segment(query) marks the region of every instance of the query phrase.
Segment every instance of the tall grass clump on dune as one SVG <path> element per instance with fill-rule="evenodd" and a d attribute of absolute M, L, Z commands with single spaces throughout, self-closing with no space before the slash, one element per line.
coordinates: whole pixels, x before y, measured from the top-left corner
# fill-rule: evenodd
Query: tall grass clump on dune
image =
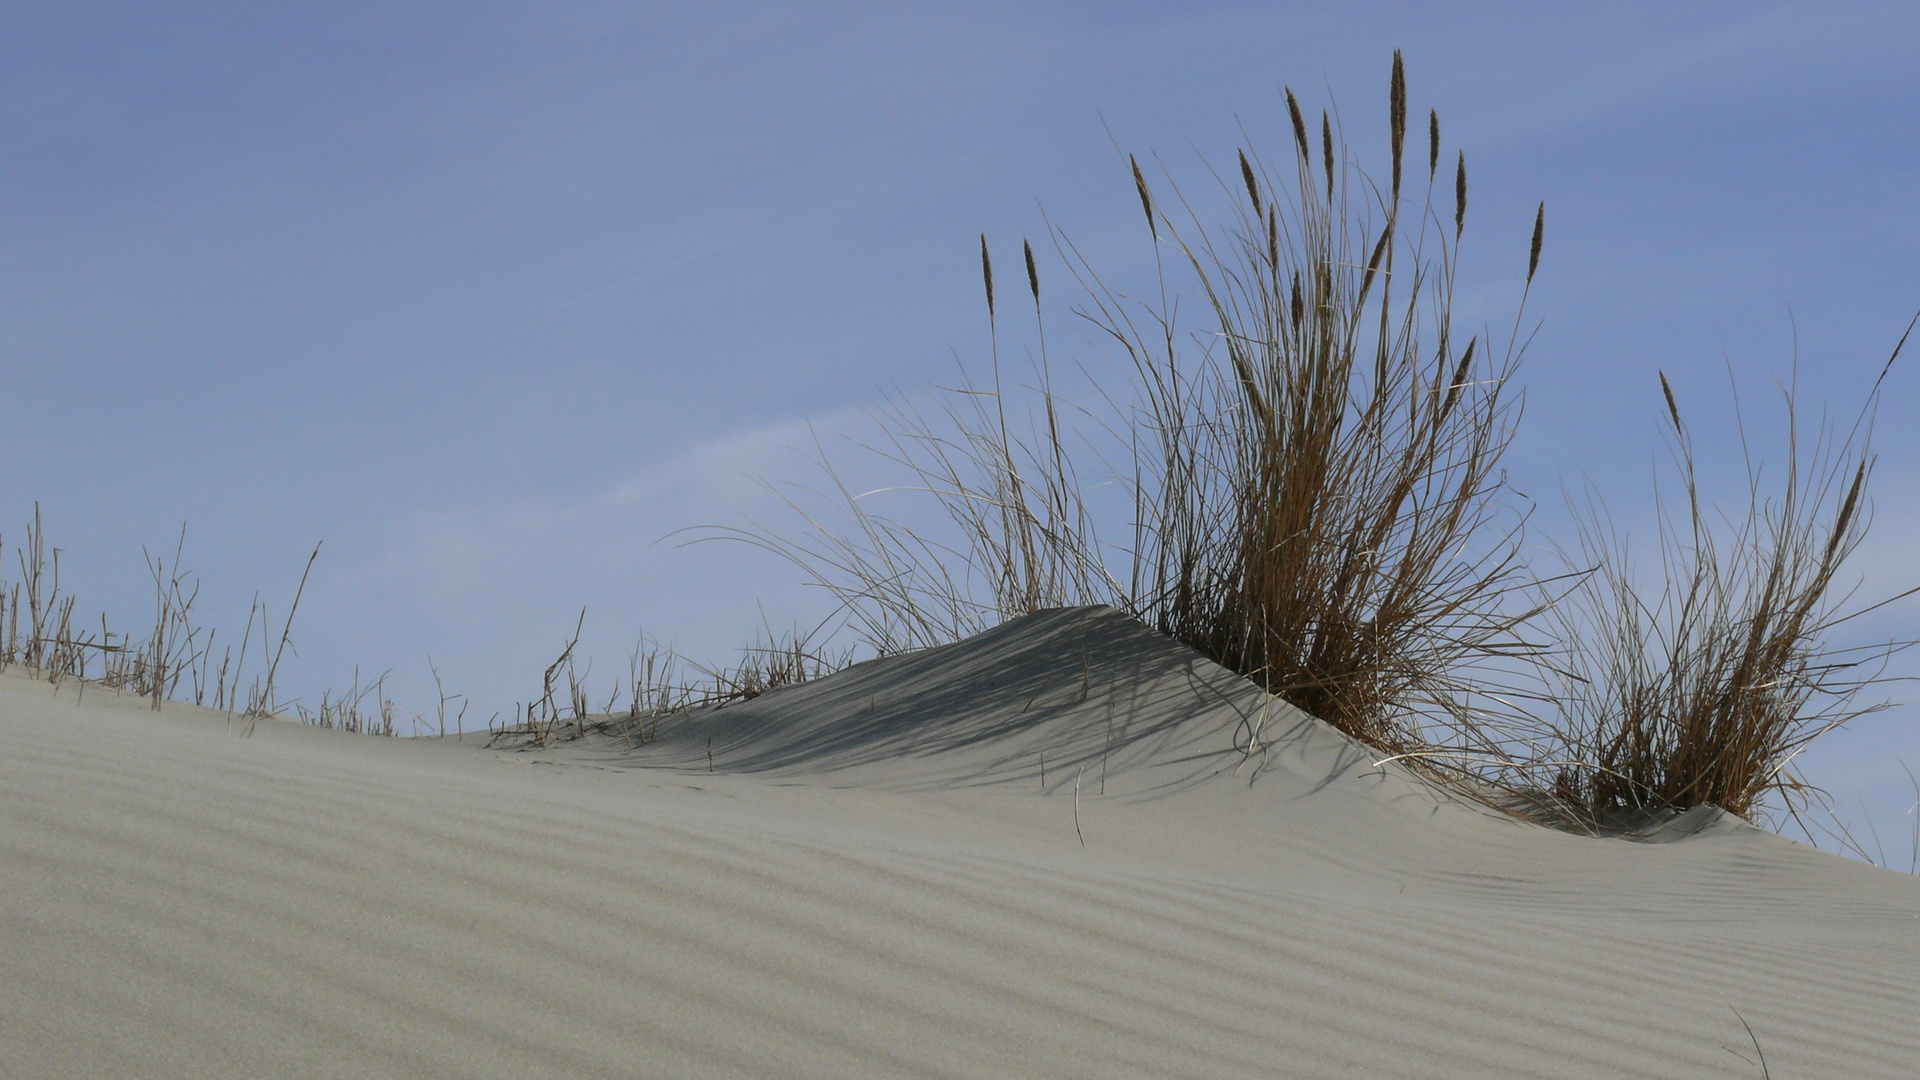
<path fill-rule="evenodd" d="M 1456 152 L 1445 175 L 1438 113 L 1425 124 L 1428 179 L 1409 193 L 1408 109 L 1402 61 L 1395 53 L 1388 102 L 1389 173 L 1384 182 L 1360 168 L 1329 112 L 1312 128 L 1291 90 L 1285 91 L 1287 151 L 1276 164 L 1242 148 L 1233 173 L 1213 175 L 1228 206 L 1225 223 L 1212 225 L 1169 178 L 1155 183 L 1132 157 L 1127 180 L 1140 203 L 1158 281 L 1145 300 L 1108 285 L 1064 232 L 1052 237 L 1086 297 L 1075 313 L 1117 363 L 1128 385 L 1104 414 L 1069 409 L 1052 389 L 1039 275 L 1030 246 L 1022 251 L 1038 344 L 1032 405 L 1017 408 L 1001 368 L 993 263 L 983 237 L 982 270 L 994 345 L 990 384 L 962 383 L 929 412 L 901 403 L 882 412 L 883 452 L 937 499 L 954 528 L 944 543 L 868 510 L 828 465 L 849 530 L 809 515 L 812 530 L 799 542 L 762 531 L 752 537 L 786 555 L 842 600 L 880 651 L 950 640 L 994 621 L 1065 603 L 1111 603 L 1367 743 L 1400 753 L 1425 745 L 1416 714 L 1458 715 L 1473 661 L 1514 647 L 1518 617 L 1502 611 L 1519 582 L 1521 513 L 1505 498 L 1499 465 L 1519 413 L 1511 382 L 1523 351 L 1518 320 L 1504 345 L 1453 326 L 1453 288 L 1467 211 L 1466 156 Z M 1131 493 L 1131 522 L 1104 521 L 1082 497 L 1089 453 Z M 1540 255 L 1544 209 L 1536 215 L 1525 267 L 1529 286 Z M 1091 438 L 1075 440 L 1066 416 L 1096 417 Z M 1101 540 L 1099 525 L 1128 534 L 1118 545 Z"/>
<path fill-rule="evenodd" d="M 1707 804 L 1753 819 L 1770 793 L 1781 796 L 1787 814 L 1797 816 L 1821 795 L 1792 771 L 1793 759 L 1814 740 L 1858 716 L 1887 707 L 1885 702 L 1859 704 L 1862 692 L 1882 681 L 1886 660 L 1911 641 L 1847 647 L 1833 643 L 1842 624 L 1919 590 L 1860 605 L 1841 574 L 1870 525 L 1871 431 L 1882 382 L 1906 341 L 1901 337 L 1858 419 L 1843 436 L 1822 424 L 1809 447 L 1803 446 L 1794 385 L 1782 387 L 1785 418 L 1784 468 L 1769 482 L 1747 446 L 1747 502 L 1742 512 L 1725 515 L 1703 501 L 1697 476 L 1695 446 L 1667 376 L 1660 377 L 1672 471 L 1679 483 L 1658 498 L 1657 572 L 1643 579 L 1597 498 L 1575 508 L 1579 545 L 1563 559 L 1581 572 L 1577 587 L 1541 612 L 1559 649 L 1548 671 L 1550 718 L 1535 743 L 1543 759 L 1562 761 L 1551 795 L 1559 808 L 1591 821 L 1649 809 L 1672 810 Z"/>
<path fill-rule="evenodd" d="M 1288 91 L 1292 160 L 1276 168 L 1242 151 L 1235 221 L 1211 231 L 1176 196 L 1177 212 L 1157 198 L 1136 162 L 1132 172 L 1157 253 L 1164 244 L 1207 302 L 1209 340 L 1195 353 L 1168 306 L 1137 305 L 1085 274 L 1094 304 L 1088 315 L 1131 359 L 1143 392 L 1141 417 L 1153 443 L 1140 465 L 1132 606 L 1152 624 L 1360 740 L 1399 752 L 1424 743 L 1413 715 L 1452 715 L 1463 695 L 1462 672 L 1488 653 L 1518 648 L 1504 598 L 1518 585 L 1521 516 L 1504 498 L 1498 463 L 1512 436 L 1519 405 L 1509 387 L 1523 351 L 1517 333 L 1501 348 L 1452 326 L 1453 287 L 1468 202 L 1464 152 L 1443 190 L 1439 117 L 1428 115 L 1428 180 L 1418 201 L 1403 196 L 1407 108 L 1401 62 L 1396 52 L 1390 95 L 1390 180 L 1383 186 L 1352 164 L 1323 112 L 1317 153 L 1301 108 Z M 1535 215 L 1525 284 L 1537 269 L 1545 217 Z"/>

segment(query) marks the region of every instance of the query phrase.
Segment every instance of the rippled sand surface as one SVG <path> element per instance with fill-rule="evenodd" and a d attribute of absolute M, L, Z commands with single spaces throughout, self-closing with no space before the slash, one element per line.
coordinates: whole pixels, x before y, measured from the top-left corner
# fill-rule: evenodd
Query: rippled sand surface
<path fill-rule="evenodd" d="M 543 749 L 487 750 L 469 740 L 380 740 L 267 721 L 245 735 L 221 714 L 0 675 L 0 1075 L 10 1078 L 408 1076 L 1760 1077 L 1755 1038 L 1773 1077 L 1912 1078 L 1920 1061 L 1920 880 L 1822 854 L 1708 812 L 1692 815 L 1652 842 L 1576 837 L 1513 821 L 1439 795 L 1204 660 L 1102 608 L 1038 614 L 949 648 L 877 661 L 726 709 L 671 721 L 645 746 L 603 731 Z"/>

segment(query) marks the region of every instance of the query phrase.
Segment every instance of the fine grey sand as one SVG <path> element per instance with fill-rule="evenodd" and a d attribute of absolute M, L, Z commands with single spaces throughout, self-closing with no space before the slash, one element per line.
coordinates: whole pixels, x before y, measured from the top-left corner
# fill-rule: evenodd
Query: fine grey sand
<path fill-rule="evenodd" d="M 4 675 L 0 691 L 0 1072 L 5 1077 L 427 1076 L 1760 1077 L 1756 1038 L 1773 1079 L 1920 1075 L 1920 880 L 1833 857 L 1703 810 L 1639 840 L 1586 838 L 1515 821 L 1440 794 L 1186 649 L 1102 608 L 1035 614 L 952 647 L 878 661 L 710 713 L 673 719 L 644 747 L 607 733 L 517 752 L 446 740 L 381 740 L 268 721 L 246 734 L 221 714 Z"/>

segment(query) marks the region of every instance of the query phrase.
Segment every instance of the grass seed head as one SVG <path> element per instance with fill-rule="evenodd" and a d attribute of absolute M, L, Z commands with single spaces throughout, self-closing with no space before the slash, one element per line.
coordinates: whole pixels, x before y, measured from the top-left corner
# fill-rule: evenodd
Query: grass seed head
<path fill-rule="evenodd" d="M 1131 170 L 1146 219 L 1153 239 L 1157 242 L 1157 226 L 1155 220 L 1151 195 L 1142 171 L 1133 155 L 1129 155 L 1129 159 Z"/>
<path fill-rule="evenodd" d="M 1452 410 L 1461 392 L 1465 387 L 1477 346 L 1477 336 L 1470 340 L 1457 365 L 1447 391 L 1447 395 L 1440 414 L 1443 421 Z"/>
<path fill-rule="evenodd" d="M 986 300 L 989 310 L 990 319 L 994 317 L 995 309 L 993 279 L 990 256 L 987 241 L 983 233 L 980 238 L 982 266 Z"/>
<path fill-rule="evenodd" d="M 1464 149 L 1459 154 L 1455 186 L 1456 208 L 1455 218 L 1456 222 L 1456 240 L 1462 234 L 1464 227 L 1464 219 L 1467 203 L 1467 175 L 1464 157 Z"/>
<path fill-rule="evenodd" d="M 1437 166 L 1440 149 L 1440 126 L 1436 110 L 1430 110 L 1430 123 L 1429 127 L 1430 143 L 1430 183 L 1437 174 Z"/>
<path fill-rule="evenodd" d="M 1868 469 L 1869 462 L 1864 456 L 1858 466 L 1823 555 L 1823 565 L 1831 565 L 1835 554 L 1847 534 L 1855 513 Z"/>
<path fill-rule="evenodd" d="M 1257 217 L 1263 213 L 1262 202 L 1255 174 L 1243 149 L 1239 153 L 1239 164 L 1242 176 L 1252 205 Z"/>
<path fill-rule="evenodd" d="M 1302 114 L 1296 98 L 1290 88 L 1284 88 L 1290 117 L 1295 136 L 1297 152 L 1303 162 L 1311 160 L 1307 133 Z"/>
<path fill-rule="evenodd" d="M 1544 200 L 1539 204 L 1531 240 L 1527 280 L 1528 285 L 1534 276 L 1542 249 L 1544 226 Z"/>
<path fill-rule="evenodd" d="M 1323 159 L 1327 182 L 1327 191 L 1330 203 L 1333 196 L 1335 180 L 1335 164 L 1333 138 L 1329 113 L 1323 109 L 1322 140 Z"/>
<path fill-rule="evenodd" d="M 1659 379 L 1671 421 L 1677 433 L 1684 434 L 1684 427 L 1677 407 L 1677 403 L 1669 382 L 1663 371 L 1659 371 Z"/>
<path fill-rule="evenodd" d="M 1392 226 L 1390 222 L 1382 231 L 1366 266 L 1359 292 L 1359 297 L 1364 298 L 1368 291 L 1374 277 L 1378 271 L 1384 256 L 1389 247 L 1393 233 Z"/>
<path fill-rule="evenodd" d="M 1406 93 L 1402 53 L 1396 49 L 1393 58 L 1390 93 L 1391 171 L 1391 188 L 1394 201 L 1397 205 L 1401 183 L 1403 154 L 1406 123 Z"/>

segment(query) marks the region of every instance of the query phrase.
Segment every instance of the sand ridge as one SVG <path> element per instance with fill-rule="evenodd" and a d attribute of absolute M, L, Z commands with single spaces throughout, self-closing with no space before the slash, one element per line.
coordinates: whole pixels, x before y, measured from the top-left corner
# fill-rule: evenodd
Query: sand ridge
<path fill-rule="evenodd" d="M 1033 615 L 952 647 L 862 664 L 824 680 L 672 723 L 644 748 L 597 736 L 532 751 L 491 751 L 449 740 L 381 740 L 272 723 L 243 738 L 217 713 L 143 703 L 0 675 L 0 1058 L 5 1076 L 1760 1076 L 1739 1017 L 1760 1037 L 1773 1076 L 1907 1077 L 1920 1057 L 1920 884 L 1723 820 L 1660 844 L 1582 838 L 1516 822 L 1437 793 L 1192 653 L 1102 608 Z"/>

